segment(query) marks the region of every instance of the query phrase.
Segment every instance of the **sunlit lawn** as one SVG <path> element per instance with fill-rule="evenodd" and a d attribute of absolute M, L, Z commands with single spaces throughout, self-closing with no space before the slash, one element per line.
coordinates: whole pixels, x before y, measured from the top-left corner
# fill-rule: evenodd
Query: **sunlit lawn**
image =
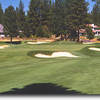
<path fill-rule="evenodd" d="M 11 47 L 0 50 L 0 93 L 9 91 L 13 88 L 22 88 L 25 86 L 36 83 L 51 83 L 59 85 L 66 88 L 70 88 L 71 90 L 75 90 L 83 93 L 90 94 L 100 94 L 100 52 L 92 51 L 88 50 L 89 47 L 97 46 L 98 48 L 99 44 L 87 45 L 71 42 L 66 42 L 62 41 L 64 42 L 56 42 L 48 44 L 34 45 L 29 45 L 25 43 L 17 45 L 11 45 Z M 77 56 L 81 56 L 78 58 L 63 58 L 43 59 L 34 57 L 34 55 L 29 55 L 30 52 L 35 52 L 37 51 L 48 51 L 52 52 L 55 51 L 65 51 L 70 52 L 75 55 Z"/>

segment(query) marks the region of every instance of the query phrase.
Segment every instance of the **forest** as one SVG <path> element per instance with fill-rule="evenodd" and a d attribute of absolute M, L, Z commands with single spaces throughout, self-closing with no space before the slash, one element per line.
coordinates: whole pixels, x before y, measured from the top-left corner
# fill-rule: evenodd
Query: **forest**
<path fill-rule="evenodd" d="M 13 37 L 17 37 L 18 36 L 22 38 L 25 37 L 46 37 L 48 38 L 52 36 L 50 35 L 61 36 L 61 40 L 65 40 L 69 39 L 73 41 L 78 41 L 79 43 L 79 30 L 85 28 L 86 28 L 87 32 L 90 33 L 88 37 L 91 39 L 93 38 L 92 34 L 91 33 L 91 29 L 90 27 L 86 27 L 86 24 L 93 24 L 100 25 L 100 0 L 93 0 L 93 2 L 96 2 L 91 12 L 88 12 L 89 8 L 88 7 L 89 3 L 84 0 L 54 0 L 56 1 L 48 0 L 30 0 L 29 10 L 26 13 L 24 10 L 24 3 L 20 0 L 19 6 L 15 8 L 11 5 L 3 11 L 1 3 L 0 6 L 0 25 L 1 23 L 4 27 L 4 31 L 5 35 L 9 35 L 11 37 L 11 41 Z"/>

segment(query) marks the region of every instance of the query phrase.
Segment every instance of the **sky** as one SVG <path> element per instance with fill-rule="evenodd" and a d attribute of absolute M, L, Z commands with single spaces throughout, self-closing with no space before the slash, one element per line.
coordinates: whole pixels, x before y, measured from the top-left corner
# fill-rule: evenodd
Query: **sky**
<path fill-rule="evenodd" d="M 9 5 L 13 5 L 15 8 L 19 5 L 19 1 L 21 0 L 0 0 L 1 5 L 2 3 L 3 10 L 5 10 Z M 31 0 L 22 0 L 24 4 L 24 9 L 27 13 L 28 10 L 28 8 L 30 1 Z M 89 6 L 89 11 L 90 13 L 93 8 L 93 6 L 95 3 L 90 0 L 85 0 L 88 1 L 90 5 Z"/>
<path fill-rule="evenodd" d="M 96 2 L 92 2 L 92 0 L 87 0 L 85 1 L 89 2 L 89 12 L 91 12 L 95 3 Z"/>
<path fill-rule="evenodd" d="M 20 0 L 0 0 L 0 2 L 2 5 L 3 10 L 5 10 L 9 5 L 13 5 L 15 8 L 18 7 Z M 30 0 L 22 0 L 22 1 L 24 4 L 24 10 L 27 11 L 28 9 L 28 5 L 29 7 Z"/>

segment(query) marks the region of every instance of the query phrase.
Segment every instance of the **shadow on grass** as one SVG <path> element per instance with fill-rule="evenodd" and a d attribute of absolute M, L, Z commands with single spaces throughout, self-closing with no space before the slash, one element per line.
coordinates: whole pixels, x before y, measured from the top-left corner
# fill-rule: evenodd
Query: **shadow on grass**
<path fill-rule="evenodd" d="M 6 42 L 4 43 L 11 44 L 17 45 L 23 43 L 20 41 L 13 41 L 12 43 L 10 42 Z"/>
<path fill-rule="evenodd" d="M 78 92 L 74 90 L 70 90 L 67 88 L 65 88 L 61 86 L 57 86 L 56 84 L 46 83 L 43 83 L 39 84 L 34 84 L 27 86 L 26 85 L 23 89 L 19 89 L 15 88 L 10 91 L 4 93 L 0 93 L 0 95 L 84 95 L 80 92 Z"/>
<path fill-rule="evenodd" d="M 35 54 L 41 53 L 42 54 L 50 55 L 55 51 L 42 51 L 39 50 L 35 51 L 31 51 L 26 54 L 31 57 L 35 57 Z M 36 58 L 37 58 L 37 57 L 36 56 Z"/>

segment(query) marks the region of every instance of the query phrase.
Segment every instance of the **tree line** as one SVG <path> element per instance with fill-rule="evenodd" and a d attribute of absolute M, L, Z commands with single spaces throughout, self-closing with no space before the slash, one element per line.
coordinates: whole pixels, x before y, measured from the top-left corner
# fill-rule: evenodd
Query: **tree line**
<path fill-rule="evenodd" d="M 96 2 L 91 13 L 90 14 L 92 21 L 92 23 L 99 25 L 100 25 L 100 0 L 91 0 Z"/>
<path fill-rule="evenodd" d="M 65 40 L 69 39 L 73 41 L 78 41 L 79 43 L 79 30 L 86 27 L 86 24 L 92 23 L 93 21 L 96 23 L 96 21 L 94 21 L 96 12 L 95 9 L 97 9 L 95 6 L 91 14 L 88 13 L 88 3 L 84 0 L 54 0 L 56 1 L 50 0 L 30 0 L 29 9 L 26 13 L 24 10 L 24 5 L 22 1 L 20 0 L 19 6 L 15 9 L 14 8 L 12 5 L 5 9 L 5 11 L 3 11 L 1 3 L 0 6 L 0 25 L 1 23 L 4 27 L 5 34 L 10 36 L 12 42 L 12 38 L 17 36 L 24 37 L 30 37 L 34 36 L 39 37 L 49 37 L 54 34 L 56 36 L 61 36 L 61 40 Z M 100 14 L 98 15 L 99 17 L 100 15 Z M 97 15 L 96 16 L 97 18 Z"/>

